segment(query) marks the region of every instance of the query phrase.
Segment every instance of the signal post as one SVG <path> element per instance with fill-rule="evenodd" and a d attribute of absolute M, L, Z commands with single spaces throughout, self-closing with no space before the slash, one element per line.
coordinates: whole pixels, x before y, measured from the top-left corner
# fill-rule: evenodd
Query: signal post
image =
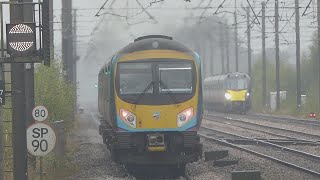
<path fill-rule="evenodd" d="M 22 179 L 24 180 L 28 179 L 27 164 L 27 149 L 26 128 L 32 121 L 31 111 L 34 105 L 34 74 L 33 63 L 42 63 L 44 60 L 44 64 L 49 65 L 50 59 L 50 44 L 49 21 L 49 0 L 44 0 L 36 3 L 31 0 L 16 0 L 18 1 L 0 2 L 1 10 L 1 27 L 5 27 L 3 20 L 4 14 L 3 7 L 10 7 L 10 24 L 6 24 L 5 33 L 1 30 L 1 52 L 0 63 L 11 63 L 11 76 L 12 90 L 5 93 L 10 93 L 12 97 L 12 115 L 13 145 L 13 177 L 18 180 Z M 4 38 L 7 42 L 6 47 L 4 47 Z M 40 14 L 35 15 L 35 11 Z"/>

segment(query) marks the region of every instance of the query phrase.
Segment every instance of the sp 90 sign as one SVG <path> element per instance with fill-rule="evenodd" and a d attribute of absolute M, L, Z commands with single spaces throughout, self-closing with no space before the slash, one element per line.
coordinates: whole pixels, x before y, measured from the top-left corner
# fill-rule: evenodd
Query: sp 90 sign
<path fill-rule="evenodd" d="M 51 152 L 55 145 L 56 141 L 56 137 L 55 133 L 51 127 L 43 123 L 36 123 L 32 125 L 27 129 L 27 146 L 28 150 L 32 155 L 37 156 L 44 156 Z"/>

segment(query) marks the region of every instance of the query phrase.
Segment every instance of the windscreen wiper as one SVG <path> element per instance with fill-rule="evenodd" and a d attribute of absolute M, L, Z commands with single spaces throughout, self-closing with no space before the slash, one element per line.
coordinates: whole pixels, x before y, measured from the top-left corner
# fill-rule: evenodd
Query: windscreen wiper
<path fill-rule="evenodd" d="M 169 94 L 171 98 L 174 102 L 175 104 L 179 104 L 180 103 L 169 88 L 164 84 L 162 80 L 160 80 L 160 86 L 164 87 L 165 89 Z"/>
<path fill-rule="evenodd" d="M 134 104 L 138 104 L 147 91 L 155 84 L 153 83 L 155 82 L 151 81 L 148 86 L 144 89 L 142 93 L 140 93 L 140 94 L 134 103 Z"/>

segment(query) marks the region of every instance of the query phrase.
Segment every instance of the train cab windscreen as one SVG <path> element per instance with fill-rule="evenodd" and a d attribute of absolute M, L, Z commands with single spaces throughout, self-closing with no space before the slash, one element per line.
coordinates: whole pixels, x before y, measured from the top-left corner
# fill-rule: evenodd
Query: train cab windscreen
<path fill-rule="evenodd" d="M 192 79 L 192 68 L 191 64 L 160 64 L 159 67 L 159 92 L 161 93 L 165 93 L 169 90 L 173 93 L 191 93 L 193 88 Z"/>
<path fill-rule="evenodd" d="M 195 92 L 196 81 L 194 63 L 185 60 L 167 61 L 163 59 L 158 61 L 157 60 L 136 62 L 123 62 L 118 64 L 117 78 L 116 82 L 118 95 L 125 101 L 136 104 L 150 104 L 159 103 L 159 105 L 168 104 L 172 103 L 172 95 L 181 102 L 192 98 Z M 138 102 L 139 96 L 143 96 L 140 99 Z"/>
<path fill-rule="evenodd" d="M 245 78 L 229 78 L 226 82 L 226 88 L 232 90 L 241 90 L 248 89 L 248 80 Z"/>
<path fill-rule="evenodd" d="M 139 94 L 143 92 L 146 87 L 150 84 L 151 84 L 153 80 L 152 69 L 151 63 L 120 63 L 119 68 L 120 73 L 119 74 L 120 78 L 119 76 L 120 82 L 119 80 L 120 86 L 120 94 Z M 151 86 L 144 92 L 147 93 L 153 93 L 153 86 Z"/>

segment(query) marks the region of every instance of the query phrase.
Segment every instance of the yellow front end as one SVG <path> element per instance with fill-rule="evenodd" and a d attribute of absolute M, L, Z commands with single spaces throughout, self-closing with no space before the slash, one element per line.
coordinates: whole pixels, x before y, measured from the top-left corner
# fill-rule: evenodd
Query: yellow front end
<path fill-rule="evenodd" d="M 135 115 L 137 120 L 135 127 L 126 124 L 126 130 L 139 131 L 164 131 L 162 130 L 170 131 L 177 130 L 178 127 L 183 129 L 184 124 L 179 124 L 177 120 L 179 114 L 188 109 L 191 114 L 189 120 L 190 121 L 194 119 L 196 115 L 197 103 L 198 99 L 199 98 L 195 97 L 190 100 L 186 102 L 176 105 L 152 106 L 144 105 L 135 105 L 127 103 L 123 101 L 118 97 L 116 101 L 117 107 L 117 113 L 118 111 L 120 116 L 121 109 L 125 109 L 125 110 L 129 111 Z M 127 123 L 121 117 L 120 119 L 125 123 Z"/>
<path fill-rule="evenodd" d="M 246 112 L 248 108 L 248 100 L 249 96 L 248 90 L 227 90 L 227 92 L 225 95 L 225 102 L 224 106 L 225 110 L 234 112 L 237 111 L 241 112 L 242 113 L 246 113 Z"/>
<path fill-rule="evenodd" d="M 168 105 L 137 105 L 130 103 L 124 101 L 116 94 L 115 98 L 116 110 L 118 114 L 117 122 L 118 128 L 123 130 L 136 132 L 149 131 L 183 131 L 196 126 L 198 122 L 197 115 L 199 87 L 199 83 L 200 82 L 196 81 L 196 86 L 195 95 L 190 99 L 184 102 L 176 104 L 173 103 Z M 187 54 L 180 52 L 168 50 L 149 50 L 145 51 L 140 51 L 128 54 L 123 56 L 118 62 L 133 62 L 136 60 L 147 59 L 152 61 L 153 58 L 166 58 L 183 60 L 188 61 L 193 61 L 193 57 Z M 133 114 L 136 118 L 136 123 L 131 125 L 126 122 L 125 118 L 122 117 L 121 112 L 123 109 Z M 179 114 L 186 112 L 187 111 L 188 115 L 186 121 L 182 123 L 177 120 L 179 118 Z M 196 72 L 198 72 L 198 68 L 196 65 Z M 194 78 L 197 79 L 198 77 Z"/>
<path fill-rule="evenodd" d="M 246 99 L 246 98 L 248 91 L 246 90 L 227 90 L 227 93 L 230 94 L 231 98 L 230 97 L 230 101 L 245 101 Z"/>

